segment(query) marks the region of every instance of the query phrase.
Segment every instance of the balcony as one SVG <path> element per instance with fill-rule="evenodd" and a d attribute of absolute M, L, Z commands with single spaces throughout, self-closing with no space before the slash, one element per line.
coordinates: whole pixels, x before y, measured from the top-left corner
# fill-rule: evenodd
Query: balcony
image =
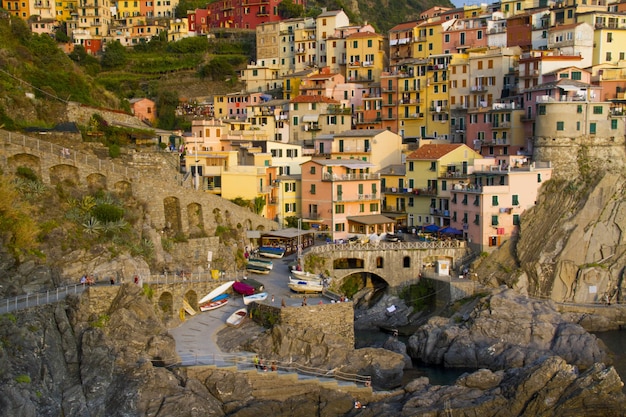
<path fill-rule="evenodd" d="M 383 189 L 383 193 L 388 194 L 414 194 L 413 192 L 413 188 L 409 188 L 391 187 L 384 187 Z"/>
<path fill-rule="evenodd" d="M 492 123 L 492 128 L 495 129 L 508 129 L 511 127 L 511 123 L 509 122 L 501 122 L 497 123 Z"/>
<path fill-rule="evenodd" d="M 368 173 L 346 174 L 342 174 L 324 173 L 322 177 L 322 181 L 346 181 L 369 180 L 379 180 L 381 176 L 377 173 Z"/>
<path fill-rule="evenodd" d="M 349 115 L 352 113 L 351 108 L 347 107 L 344 107 L 336 105 L 329 105 L 327 108 L 327 114 L 334 114 Z"/>
<path fill-rule="evenodd" d="M 405 213 L 406 211 L 406 207 L 401 207 L 387 206 L 383 206 L 381 212 L 394 213 Z"/>
<path fill-rule="evenodd" d="M 471 87 L 470 91 L 473 93 L 480 93 L 485 92 L 487 91 L 487 87 L 483 85 L 474 85 L 476 86 L 471 86 Z"/>
<path fill-rule="evenodd" d="M 322 217 L 320 213 L 316 212 L 309 212 L 308 215 L 305 216 L 306 219 L 313 220 L 322 220 Z"/>
<path fill-rule="evenodd" d="M 343 194 L 338 194 L 334 196 L 335 201 L 347 202 L 364 201 L 373 201 L 371 200 L 379 201 L 379 197 L 378 194 L 353 194 L 341 193 Z"/>

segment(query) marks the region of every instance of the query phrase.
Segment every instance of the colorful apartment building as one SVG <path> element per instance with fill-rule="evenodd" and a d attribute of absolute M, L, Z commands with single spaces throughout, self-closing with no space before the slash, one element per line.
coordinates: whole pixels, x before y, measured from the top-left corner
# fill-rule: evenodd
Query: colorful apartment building
<path fill-rule="evenodd" d="M 351 109 L 343 107 L 339 101 L 318 95 L 301 95 L 291 99 L 290 104 L 289 116 L 291 119 L 291 128 L 292 128 L 290 140 L 292 143 L 299 144 L 312 148 L 316 135 L 333 134 L 345 131 L 351 128 Z"/>
<path fill-rule="evenodd" d="M 450 197 L 450 190 L 458 184 L 468 183 L 468 167 L 472 165 L 474 160 L 482 158 L 480 154 L 464 144 L 430 143 L 421 146 L 406 157 L 406 180 L 402 189 L 398 191 L 409 204 L 407 204 L 407 226 L 425 226 L 434 224 L 441 228 L 451 226 Z"/>
<path fill-rule="evenodd" d="M 350 35 L 346 38 L 346 63 L 347 67 L 346 72 L 347 80 L 362 83 L 370 83 L 377 82 L 380 78 L 383 68 L 387 66 L 385 59 L 384 39 L 382 35 L 370 32 L 357 32 Z"/>
<path fill-rule="evenodd" d="M 385 233 L 394 231 L 394 221 L 380 214 L 380 174 L 373 172 L 374 165 L 368 162 L 356 159 L 313 159 L 302 164 L 302 188 L 301 192 L 302 206 L 302 214 L 304 221 L 312 223 L 320 232 L 325 233 L 334 241 L 347 238 L 355 234 Z"/>
<path fill-rule="evenodd" d="M 522 214 L 535 205 L 541 185 L 552 177 L 552 169 L 549 162 L 537 162 L 529 163 L 525 157 L 510 156 L 509 162 L 504 166 L 496 164 L 494 159 L 475 159 L 472 165 L 468 165 L 467 178 L 464 182 L 455 184 L 450 190 L 450 226 L 461 231 L 469 246 L 476 252 L 491 252 L 518 233 Z"/>

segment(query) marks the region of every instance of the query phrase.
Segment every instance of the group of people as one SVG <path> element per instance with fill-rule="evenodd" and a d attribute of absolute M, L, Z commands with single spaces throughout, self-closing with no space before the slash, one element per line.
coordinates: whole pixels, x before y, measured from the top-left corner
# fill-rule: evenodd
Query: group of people
<path fill-rule="evenodd" d="M 83 275 L 80 280 L 80 282 L 83 286 L 88 285 L 95 285 L 96 281 L 93 275 Z"/>
<path fill-rule="evenodd" d="M 277 371 L 277 366 L 276 361 L 272 361 L 271 365 L 269 366 L 265 363 L 264 359 L 260 358 L 256 355 L 253 360 L 256 369 L 259 370 L 266 372 L 269 370 L 274 372 Z"/>

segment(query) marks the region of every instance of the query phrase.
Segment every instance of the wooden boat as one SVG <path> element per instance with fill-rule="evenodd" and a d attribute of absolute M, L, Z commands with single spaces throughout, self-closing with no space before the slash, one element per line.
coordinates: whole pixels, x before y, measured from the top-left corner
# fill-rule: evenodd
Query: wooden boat
<path fill-rule="evenodd" d="M 261 301 L 265 300 L 268 296 L 269 295 L 265 292 L 260 292 L 262 293 L 258 293 L 243 297 L 243 301 L 245 305 L 248 305 L 253 302 L 257 301 Z"/>
<path fill-rule="evenodd" d="M 281 258 L 283 257 L 285 253 L 285 248 L 266 246 L 261 246 L 258 251 L 259 255 L 264 257 L 271 258 Z"/>
<path fill-rule="evenodd" d="M 240 308 L 233 313 L 227 318 L 226 323 L 226 324 L 230 326 L 235 327 L 239 326 L 247 316 L 247 308 Z"/>
<path fill-rule="evenodd" d="M 260 259 L 256 258 L 253 258 L 248 260 L 248 265 L 253 265 L 266 268 L 266 269 L 271 270 L 273 269 L 273 262 L 269 260 Z"/>
<path fill-rule="evenodd" d="M 248 296 L 249 295 L 251 295 L 255 293 L 255 288 L 243 282 L 238 281 L 233 284 L 233 290 L 240 294 Z"/>
<path fill-rule="evenodd" d="M 228 294 L 223 294 L 209 301 L 199 305 L 201 311 L 208 311 L 216 309 L 225 305 L 228 303 L 229 298 Z"/>
<path fill-rule="evenodd" d="M 189 303 L 186 299 L 183 299 L 183 308 L 186 313 L 192 316 L 196 314 L 197 313 Z"/>
<path fill-rule="evenodd" d="M 255 264 L 249 264 L 246 266 L 246 270 L 252 273 L 261 274 L 265 274 L 263 275 L 269 274 L 270 270 L 262 266 L 259 266 Z"/>
<path fill-rule="evenodd" d="M 310 281 L 319 282 L 321 283 L 322 280 L 321 277 L 317 274 L 301 271 L 296 270 L 292 270 L 291 272 L 295 279 L 304 280 Z"/>
<path fill-rule="evenodd" d="M 321 282 L 301 280 L 297 279 L 290 278 L 289 279 L 288 287 L 293 291 L 299 293 L 321 293 L 324 287 Z"/>
<path fill-rule="evenodd" d="M 199 299 L 198 304 L 203 304 L 213 299 L 227 291 L 234 283 L 236 281 L 229 281 L 219 286 L 208 294 L 200 300 Z"/>

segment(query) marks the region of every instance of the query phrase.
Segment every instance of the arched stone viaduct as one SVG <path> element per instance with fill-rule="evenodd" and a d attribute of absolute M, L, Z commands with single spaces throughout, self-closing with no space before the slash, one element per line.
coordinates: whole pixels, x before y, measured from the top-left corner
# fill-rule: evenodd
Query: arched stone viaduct
<path fill-rule="evenodd" d="M 51 143 L 17 133 L 0 130 L 0 140 L 3 145 L 0 150 L 0 164 L 6 172 L 14 172 L 20 167 L 27 167 L 33 170 L 45 184 L 52 185 L 67 182 L 96 190 L 102 189 L 121 194 L 132 195 L 139 200 L 145 202 L 153 225 L 158 231 L 167 227 L 188 236 L 195 233 L 212 235 L 218 225 L 225 224 L 248 230 L 273 230 L 277 228 L 276 223 L 255 214 L 222 198 L 204 192 L 183 187 L 174 180 L 168 181 L 163 179 L 164 173 L 154 167 L 153 172 L 131 168 L 76 151 L 71 151 Z"/>
<path fill-rule="evenodd" d="M 417 282 L 424 271 L 432 272 L 439 261 L 447 261 L 450 269 L 456 268 L 459 262 L 471 254 L 465 241 L 451 241 L 423 242 L 401 242 L 397 243 L 385 242 L 361 244 L 332 244 L 312 247 L 305 255 L 305 263 L 307 257 L 317 257 L 323 260 L 322 272 L 326 272 L 333 278 L 340 281 L 349 276 L 356 273 L 367 273 L 378 276 L 385 280 L 390 287 L 398 287 Z M 319 259 L 309 259 L 309 264 L 320 264 Z"/>

